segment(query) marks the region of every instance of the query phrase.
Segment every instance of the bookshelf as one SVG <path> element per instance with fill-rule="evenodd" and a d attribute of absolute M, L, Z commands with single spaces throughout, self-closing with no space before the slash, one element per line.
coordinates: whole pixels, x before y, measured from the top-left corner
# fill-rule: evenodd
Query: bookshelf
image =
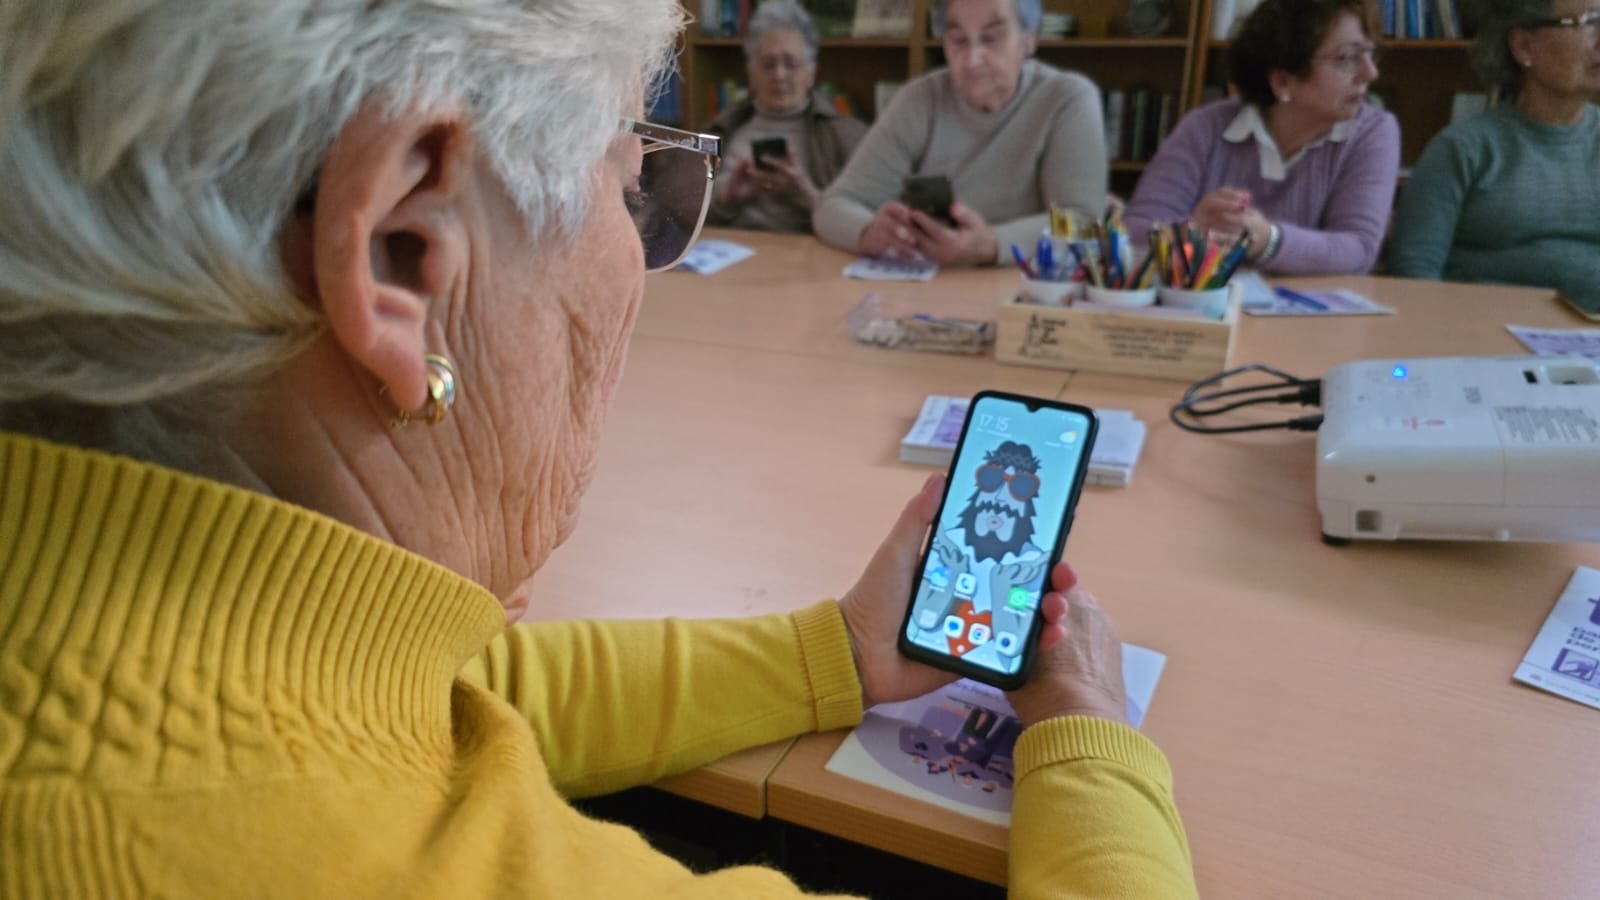
<path fill-rule="evenodd" d="M 1449 123 L 1455 94 L 1462 92 L 1480 92 L 1484 89 L 1471 70 L 1467 50 L 1473 42 L 1469 39 L 1424 38 L 1418 39 L 1380 37 L 1379 76 L 1370 89 L 1398 119 L 1401 132 L 1401 164 L 1403 172 L 1413 165 L 1431 139 Z M 1194 70 L 1190 77 L 1186 109 L 1198 106 L 1207 88 L 1226 90 L 1225 56 L 1229 41 L 1210 38 L 1210 26 L 1215 0 L 1200 0 L 1202 25 L 1199 29 L 1199 50 L 1193 56 Z"/>
<path fill-rule="evenodd" d="M 1190 54 L 1203 30 L 1200 6 L 1210 0 L 1172 0 L 1169 25 L 1162 35 L 1151 37 L 1129 35 L 1125 26 L 1129 0 L 1045 0 L 1045 13 L 1069 13 L 1077 20 L 1077 36 L 1041 39 L 1035 56 L 1056 67 L 1080 72 L 1099 84 L 1103 92 L 1118 90 L 1129 93 L 1140 87 L 1172 97 L 1172 125 L 1188 108 L 1187 98 L 1198 95 L 1188 83 L 1195 70 Z M 865 38 L 829 37 L 826 27 L 817 62 L 817 83 L 830 85 L 843 95 L 854 114 L 870 123 L 876 116 L 876 86 L 881 82 L 903 83 L 943 64 L 942 46 L 930 27 L 934 0 L 910 0 L 910 32 L 903 38 Z M 686 29 L 680 60 L 682 124 L 692 128 L 704 127 L 717 115 L 717 87 L 725 82 L 744 84 L 743 38 L 705 34 L 697 20 Z M 1127 191 L 1145 163 L 1120 158 L 1111 164 L 1113 188 Z M 700 16 L 700 0 L 683 0 L 691 16 Z M 817 12 L 818 2 L 808 4 Z"/>

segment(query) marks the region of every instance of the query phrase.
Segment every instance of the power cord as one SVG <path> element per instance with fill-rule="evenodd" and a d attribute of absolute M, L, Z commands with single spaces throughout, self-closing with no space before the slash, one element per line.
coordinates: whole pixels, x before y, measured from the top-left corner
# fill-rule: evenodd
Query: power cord
<path fill-rule="evenodd" d="M 1264 404 L 1296 404 L 1308 406 L 1320 406 L 1321 379 L 1302 379 L 1263 364 L 1251 364 L 1222 372 L 1195 383 L 1187 389 L 1181 401 L 1171 408 L 1169 416 L 1174 424 L 1187 431 L 1203 434 L 1225 434 L 1284 429 L 1315 432 L 1324 419 L 1321 414 L 1306 415 L 1277 421 L 1231 425 L 1210 425 L 1200 420 L 1249 406 Z M 1268 382 L 1240 387 L 1207 391 L 1228 379 L 1257 372 L 1272 379 Z"/>

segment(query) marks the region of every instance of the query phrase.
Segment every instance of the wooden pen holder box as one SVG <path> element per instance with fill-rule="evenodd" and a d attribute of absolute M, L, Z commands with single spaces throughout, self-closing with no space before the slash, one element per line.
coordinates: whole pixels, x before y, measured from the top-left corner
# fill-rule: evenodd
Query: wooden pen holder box
<path fill-rule="evenodd" d="M 1161 306 L 1127 310 L 1032 304 L 1014 296 L 1001 304 L 997 315 L 996 358 L 1001 363 L 1197 381 L 1229 367 L 1240 310 L 1241 291 L 1231 285 L 1226 313 L 1221 320 L 1188 315 Z"/>

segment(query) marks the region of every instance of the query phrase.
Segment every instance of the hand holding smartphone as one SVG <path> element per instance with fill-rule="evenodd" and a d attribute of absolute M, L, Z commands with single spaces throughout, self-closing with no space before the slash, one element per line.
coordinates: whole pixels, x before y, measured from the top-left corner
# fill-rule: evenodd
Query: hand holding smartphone
<path fill-rule="evenodd" d="M 774 171 L 774 167 L 766 161 L 767 157 L 782 159 L 786 158 L 788 154 L 788 148 L 786 138 L 780 136 L 754 139 L 751 146 L 751 152 L 756 168 L 762 171 Z"/>
<path fill-rule="evenodd" d="M 911 208 L 923 212 L 950 227 L 955 227 L 955 223 L 950 214 L 950 207 L 954 201 L 951 184 L 946 176 L 911 176 L 904 179 L 901 201 Z"/>
<path fill-rule="evenodd" d="M 985 390 L 971 401 L 934 525 L 917 574 L 898 642 L 902 655 L 1009 691 L 1024 684 L 1031 670 L 1042 623 L 1039 608 L 1053 566 L 1060 560 L 1084 480 L 1097 427 L 1093 411 L 1085 406 Z"/>

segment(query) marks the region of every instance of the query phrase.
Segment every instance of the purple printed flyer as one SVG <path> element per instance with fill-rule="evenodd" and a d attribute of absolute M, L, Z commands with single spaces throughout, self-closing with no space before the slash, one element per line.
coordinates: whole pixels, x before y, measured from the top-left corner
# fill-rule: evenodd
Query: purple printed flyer
<path fill-rule="evenodd" d="M 972 681 L 960 680 L 932 693 L 910 701 L 872 707 L 827 763 L 825 769 L 995 824 L 1008 825 L 1012 803 L 1013 775 L 1012 756 L 1022 725 L 1001 691 Z M 1167 658 L 1163 653 L 1124 643 L 1123 666 L 1130 720 L 1136 728 L 1142 723 Z"/>

